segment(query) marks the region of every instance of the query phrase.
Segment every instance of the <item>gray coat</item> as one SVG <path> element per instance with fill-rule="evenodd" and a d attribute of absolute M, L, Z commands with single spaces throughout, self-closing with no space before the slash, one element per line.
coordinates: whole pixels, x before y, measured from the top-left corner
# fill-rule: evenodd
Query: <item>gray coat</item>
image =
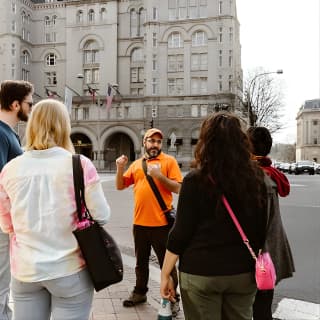
<path fill-rule="evenodd" d="M 270 177 L 266 176 L 265 179 L 268 195 L 268 210 L 269 214 L 267 228 L 265 245 L 264 246 L 263 251 L 268 251 L 270 254 L 276 270 L 277 279 L 277 283 L 286 278 L 292 277 L 295 270 L 292 254 L 288 240 L 283 225 L 280 213 L 278 194 L 277 189 L 277 185 Z"/>

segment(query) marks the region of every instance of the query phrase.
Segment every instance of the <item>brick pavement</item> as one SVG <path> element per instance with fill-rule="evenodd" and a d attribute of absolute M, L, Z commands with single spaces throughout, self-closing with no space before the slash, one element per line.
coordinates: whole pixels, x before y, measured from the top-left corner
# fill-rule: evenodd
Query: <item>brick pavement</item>
<path fill-rule="evenodd" d="M 113 285 L 102 291 L 95 293 L 92 312 L 90 320 L 157 320 L 157 314 L 160 302 L 159 283 L 156 281 L 149 279 L 149 285 L 148 298 L 147 303 L 141 304 L 131 308 L 126 308 L 122 306 L 122 301 L 128 297 L 134 286 L 135 282 L 135 274 L 133 268 L 126 265 L 124 267 L 124 279 L 121 283 Z M 180 320 L 184 319 L 183 313 L 181 310 L 179 314 L 175 319 Z"/>

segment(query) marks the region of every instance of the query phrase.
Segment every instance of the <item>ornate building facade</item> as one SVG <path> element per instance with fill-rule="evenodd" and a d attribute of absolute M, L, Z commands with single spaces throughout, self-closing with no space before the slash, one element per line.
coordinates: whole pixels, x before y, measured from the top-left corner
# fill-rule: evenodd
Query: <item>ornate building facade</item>
<path fill-rule="evenodd" d="M 297 122 L 297 133 L 296 156 L 296 160 L 309 160 L 317 162 L 320 162 L 320 99 L 315 99 L 313 100 L 307 100 L 302 106 L 299 111 L 296 118 Z"/>
<path fill-rule="evenodd" d="M 64 101 L 66 87 L 73 92 L 71 116 L 72 124 L 72 139 L 77 151 L 89 156 L 100 170 L 113 170 L 116 156 L 127 154 L 132 162 L 143 153 L 142 140 L 144 133 L 151 125 L 162 130 L 165 137 L 163 150 L 175 156 L 180 164 L 187 167 L 193 156 L 193 150 L 198 138 L 200 124 L 207 115 L 220 109 L 227 109 L 237 112 L 238 96 L 242 86 L 241 51 L 236 6 L 236 0 L 37 0 L 1 0 L 0 35 L 0 79 L 24 79 L 34 83 L 36 91 L 35 100 L 50 96 Z M 113 102 L 110 108 L 106 107 L 107 86 L 112 86 Z"/>

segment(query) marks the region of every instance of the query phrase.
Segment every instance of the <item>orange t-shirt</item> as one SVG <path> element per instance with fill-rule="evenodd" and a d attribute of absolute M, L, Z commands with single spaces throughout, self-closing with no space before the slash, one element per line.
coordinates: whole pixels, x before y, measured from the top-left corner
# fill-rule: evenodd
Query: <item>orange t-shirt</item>
<path fill-rule="evenodd" d="M 152 190 L 143 170 L 142 163 L 142 157 L 132 163 L 128 169 L 124 174 L 124 185 L 127 187 L 134 183 L 134 198 L 135 203 L 134 210 L 134 219 L 133 223 L 136 225 L 147 226 L 163 226 L 167 224 L 165 216 Z M 147 166 L 153 164 L 160 165 L 161 171 L 163 175 L 170 179 L 181 183 L 183 178 L 177 162 L 175 158 L 161 152 L 160 155 L 153 159 L 147 160 Z M 171 208 L 172 204 L 172 192 L 161 186 L 163 185 L 155 178 L 154 181 L 160 192 L 167 208 Z"/>

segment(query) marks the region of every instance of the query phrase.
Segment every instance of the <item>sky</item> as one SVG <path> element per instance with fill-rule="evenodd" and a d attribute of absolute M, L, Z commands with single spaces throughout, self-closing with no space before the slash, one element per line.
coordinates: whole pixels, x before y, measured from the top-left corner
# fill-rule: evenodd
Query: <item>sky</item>
<path fill-rule="evenodd" d="M 299 109 L 305 100 L 320 99 L 320 62 L 320 0 L 236 0 L 238 17 L 240 25 L 240 40 L 242 51 L 242 67 L 244 76 L 249 72 L 261 67 L 268 72 L 272 72 L 282 68 L 284 74 L 276 74 L 271 76 L 281 79 L 284 98 L 284 108 L 283 115 L 284 129 L 273 135 L 274 143 L 296 143 L 296 117 Z"/>

